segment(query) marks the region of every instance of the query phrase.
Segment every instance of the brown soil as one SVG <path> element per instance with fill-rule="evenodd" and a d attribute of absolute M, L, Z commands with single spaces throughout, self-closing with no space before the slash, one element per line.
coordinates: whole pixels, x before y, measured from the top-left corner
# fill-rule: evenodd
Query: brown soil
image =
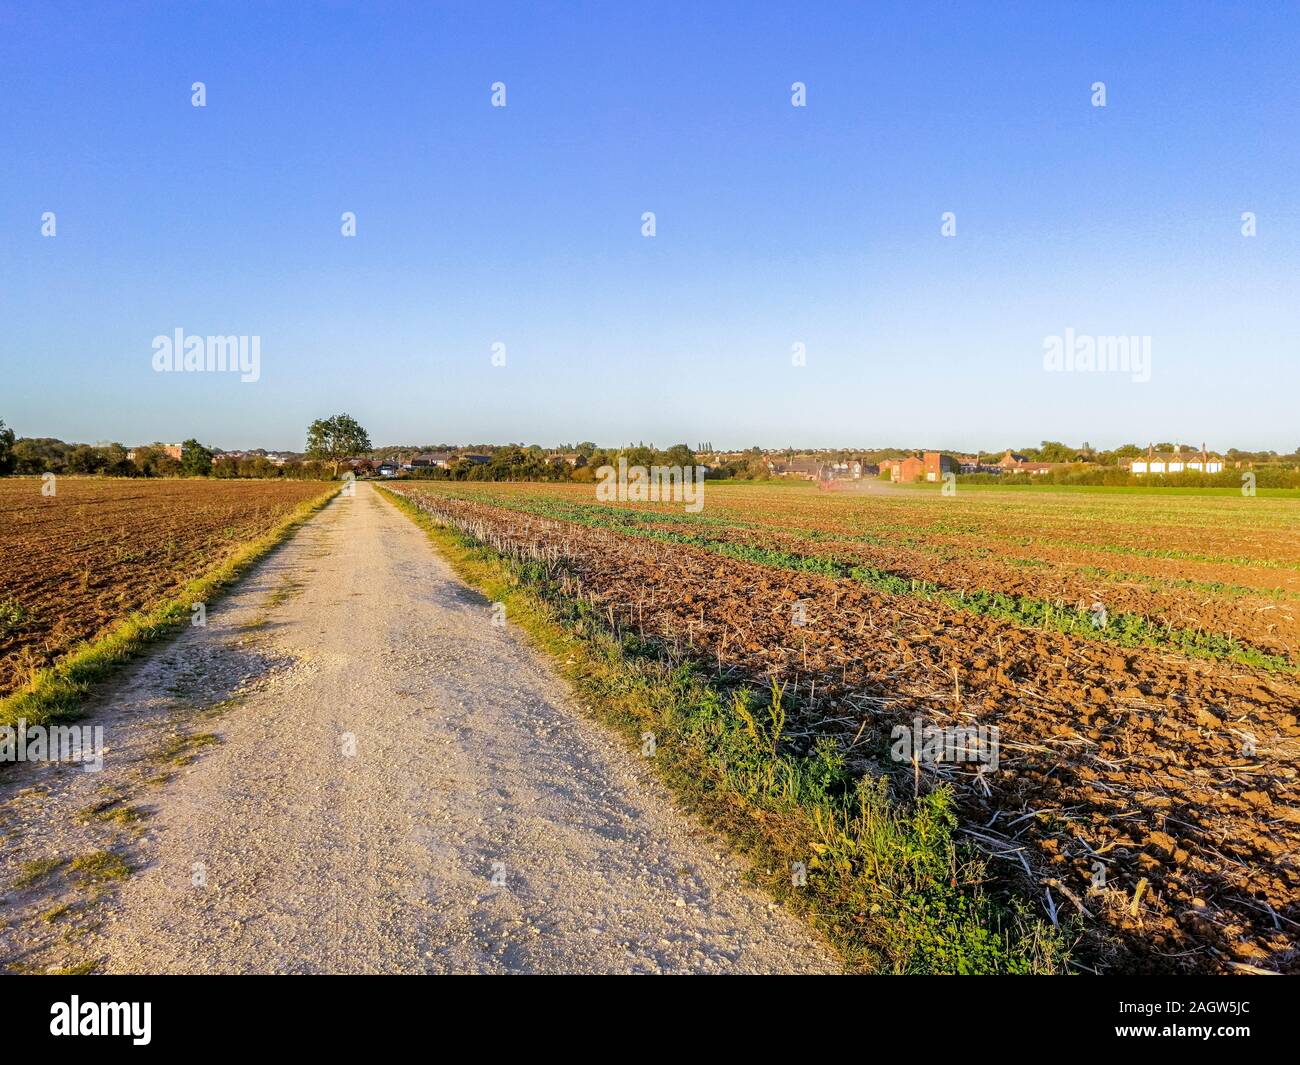
<path fill-rule="evenodd" d="M 79 641 L 94 638 L 130 614 L 156 605 L 269 529 L 300 504 L 323 493 L 323 485 L 310 481 L 132 480 L 61 477 L 52 496 L 41 495 L 42 480 L 32 478 L 0 479 L 0 696 L 20 687 L 33 670 L 50 665 Z"/>
<path fill-rule="evenodd" d="M 1295 934 L 1300 922 L 1300 808 L 1295 759 L 1300 752 L 1300 680 L 1232 664 L 1116 647 L 970 615 L 936 602 L 879 593 L 854 581 L 802 575 L 718 557 L 712 553 L 510 512 L 424 486 L 409 490 L 440 515 L 507 545 L 537 544 L 565 559 L 583 595 L 617 625 L 661 638 L 763 684 L 774 677 L 800 705 L 794 735 L 837 735 L 862 770 L 887 762 L 891 726 L 921 716 L 927 723 L 996 725 L 1001 731 L 1001 767 L 981 780 L 967 767 L 921 767 L 923 785 L 952 784 L 973 837 L 1000 859 L 997 866 L 1065 914 L 1083 908 L 1099 962 L 1122 971 L 1224 971 L 1242 963 L 1291 973 L 1300 970 Z M 805 603 L 806 625 L 793 625 L 794 603 Z M 899 775 L 900 788 L 912 788 L 911 765 Z"/>

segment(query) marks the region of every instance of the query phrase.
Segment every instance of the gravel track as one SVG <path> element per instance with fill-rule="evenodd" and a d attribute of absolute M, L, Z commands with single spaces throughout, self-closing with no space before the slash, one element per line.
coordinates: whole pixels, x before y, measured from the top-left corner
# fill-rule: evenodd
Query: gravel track
<path fill-rule="evenodd" d="M 11 969 L 33 971 L 92 962 L 103 972 L 648 972 L 838 972 L 835 955 L 801 923 L 740 880 L 742 869 L 715 838 L 677 812 L 647 763 L 582 714 L 569 693 L 508 624 L 492 625 L 492 606 L 458 580 L 417 528 L 368 485 L 325 507 L 209 614 L 209 622 L 148 655 L 97 701 L 87 723 L 106 725 L 108 749 L 102 774 L 44 765 L 19 766 L 0 775 L 0 936 L 0 957 Z M 110 848 L 131 862 L 133 874 L 110 885 L 86 886 L 66 867 L 21 890 L 13 886 L 23 862 Z M 87 819 L 83 812 L 107 795 L 142 819 Z M 50 921 L 37 916 L 66 903 L 66 915 Z"/>

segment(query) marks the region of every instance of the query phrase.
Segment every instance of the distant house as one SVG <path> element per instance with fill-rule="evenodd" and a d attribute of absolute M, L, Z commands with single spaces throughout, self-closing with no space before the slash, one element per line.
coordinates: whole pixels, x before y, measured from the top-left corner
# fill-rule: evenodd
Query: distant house
<path fill-rule="evenodd" d="M 1001 464 L 992 464 L 981 461 L 979 454 L 974 455 L 960 455 L 956 456 L 959 467 L 959 472 L 963 474 L 999 474 L 1005 471 Z"/>
<path fill-rule="evenodd" d="M 770 472 L 775 476 L 792 477 L 809 480 L 825 479 L 822 472 L 828 468 L 819 460 L 812 458 L 797 458 L 784 463 L 769 460 L 767 464 Z"/>
<path fill-rule="evenodd" d="M 905 483 L 911 483 L 917 481 L 924 475 L 925 463 L 923 458 L 913 455 L 901 460 L 896 470 L 896 480 Z"/>
<path fill-rule="evenodd" d="M 390 462 L 386 462 L 379 465 L 376 472 L 382 477 L 388 478 L 396 476 L 399 471 L 399 467 L 395 464 Z"/>
<path fill-rule="evenodd" d="M 887 472 L 891 481 L 898 483 L 913 483 L 922 479 L 937 480 L 939 477 L 929 477 L 927 463 L 928 458 L 939 456 L 937 452 L 927 452 L 924 456 L 915 454 L 899 459 L 885 459 L 879 464 L 878 473 L 883 474 Z M 936 457 L 935 469 L 938 473 L 941 469 Z M 953 461 L 950 456 L 941 456 L 951 464 Z"/>
<path fill-rule="evenodd" d="M 466 453 L 455 456 L 459 461 L 468 462 L 475 464 L 488 464 L 491 460 L 491 456 L 479 454 Z"/>
<path fill-rule="evenodd" d="M 1221 472 L 1224 468 L 1224 462 L 1221 457 L 1207 452 L 1203 443 L 1200 453 L 1191 452 L 1157 453 L 1150 447 L 1147 456 L 1133 459 L 1128 465 L 1131 472 L 1136 475 L 1174 474 L 1188 472 L 1207 473 L 1211 474 Z"/>
<path fill-rule="evenodd" d="M 429 452 L 414 455 L 406 468 L 414 470 L 437 468 L 447 468 L 454 457 L 450 452 Z"/>
<path fill-rule="evenodd" d="M 830 477 L 837 479 L 860 479 L 863 474 L 863 462 L 856 460 L 845 460 L 831 463 L 829 467 Z"/>
<path fill-rule="evenodd" d="M 1010 474 L 1018 473 L 1036 476 L 1050 472 L 1061 463 L 1031 462 L 1023 455 L 1008 450 L 996 467 L 991 468 L 993 472 L 998 472 Z"/>
<path fill-rule="evenodd" d="M 1024 474 L 1032 476 L 1038 476 L 1052 471 L 1060 463 L 1038 462 L 1031 462 L 1024 456 L 1014 452 L 1008 451 L 998 463 L 996 467 L 989 468 L 994 472 L 1009 474 Z"/>
<path fill-rule="evenodd" d="M 139 451 L 151 448 L 161 452 L 167 456 L 178 461 L 182 458 L 182 444 L 157 444 L 155 445 L 143 445 L 127 450 L 126 457 L 128 461 L 134 461 L 136 456 Z"/>
<path fill-rule="evenodd" d="M 564 463 L 573 468 L 579 468 L 586 465 L 586 458 L 575 452 L 573 453 L 554 453 L 546 456 L 547 463 Z"/>
<path fill-rule="evenodd" d="M 892 481 L 900 483 L 912 483 L 920 479 L 925 471 L 925 460 L 916 454 L 900 459 L 888 460 L 881 464 L 881 468 L 889 470 Z"/>

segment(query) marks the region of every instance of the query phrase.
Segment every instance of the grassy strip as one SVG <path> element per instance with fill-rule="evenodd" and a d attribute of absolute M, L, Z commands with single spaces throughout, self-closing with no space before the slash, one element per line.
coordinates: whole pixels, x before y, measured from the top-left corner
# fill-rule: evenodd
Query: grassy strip
<path fill-rule="evenodd" d="M 830 938 L 851 970 L 900 973 L 1053 973 L 1067 970 L 1067 938 L 1034 916 L 1023 900 L 990 893 L 984 861 L 958 837 L 952 794 L 945 787 L 915 799 L 895 799 L 885 772 L 856 777 L 848 772 L 836 743 L 826 738 L 810 745 L 791 743 L 783 729 L 790 707 L 782 691 L 722 684 L 696 663 L 668 658 L 664 648 L 627 633 L 614 635 L 587 601 L 567 595 L 563 567 L 528 557 L 506 557 L 427 513 L 402 494 L 379 490 L 421 528 L 463 579 L 506 608 L 509 619 L 549 656 L 592 714 L 646 754 L 647 735 L 653 737 L 653 765 L 689 812 L 724 834 L 753 861 L 755 880 Z M 795 884 L 796 862 L 806 867 L 806 884 Z"/>
<path fill-rule="evenodd" d="M 658 528 L 642 528 L 641 522 L 662 522 L 664 517 L 656 512 L 643 515 L 595 505 L 541 506 L 490 504 L 661 542 L 695 547 L 727 558 L 789 571 L 858 581 L 887 594 L 941 601 L 952 608 L 1025 626 L 1059 632 L 1079 638 L 1094 639 L 1129 648 L 1148 648 L 1174 651 L 1190 657 L 1214 661 L 1231 661 L 1278 673 L 1297 673 L 1300 667 L 1283 655 L 1273 654 L 1230 636 L 1199 629 L 1180 628 L 1155 622 L 1143 615 L 1119 612 L 1108 614 L 1104 624 L 1094 624 L 1092 613 L 1038 597 L 980 590 L 970 591 L 955 589 L 922 579 L 908 578 L 868 565 L 859 565 L 826 556 L 798 554 Z"/>
<path fill-rule="evenodd" d="M 14 725 L 22 718 L 31 726 L 77 719 L 94 684 L 99 683 L 157 639 L 174 632 L 190 619 L 192 603 L 211 604 L 220 593 L 334 497 L 338 490 L 336 486 L 314 500 L 299 505 L 277 525 L 257 539 L 245 545 L 210 572 L 188 583 L 179 593 L 147 612 L 132 615 L 98 638 L 77 646 L 55 665 L 37 672 L 24 687 L 0 700 L 0 725 Z"/>

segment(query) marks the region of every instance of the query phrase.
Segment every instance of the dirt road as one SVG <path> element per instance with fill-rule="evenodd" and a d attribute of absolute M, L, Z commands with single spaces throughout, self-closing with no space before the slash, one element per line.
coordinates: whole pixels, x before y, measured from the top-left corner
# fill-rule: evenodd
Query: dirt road
<path fill-rule="evenodd" d="M 0 961 L 16 971 L 93 968 L 109 972 L 837 972 L 833 955 L 797 921 L 740 882 L 740 868 L 714 840 L 675 811 L 647 765 L 590 721 L 511 628 L 492 625 L 492 606 L 458 581 L 416 527 L 364 483 L 320 512 L 197 626 L 140 662 L 96 702 L 88 723 L 106 726 L 104 771 L 26 764 L 0 773 Z"/>

